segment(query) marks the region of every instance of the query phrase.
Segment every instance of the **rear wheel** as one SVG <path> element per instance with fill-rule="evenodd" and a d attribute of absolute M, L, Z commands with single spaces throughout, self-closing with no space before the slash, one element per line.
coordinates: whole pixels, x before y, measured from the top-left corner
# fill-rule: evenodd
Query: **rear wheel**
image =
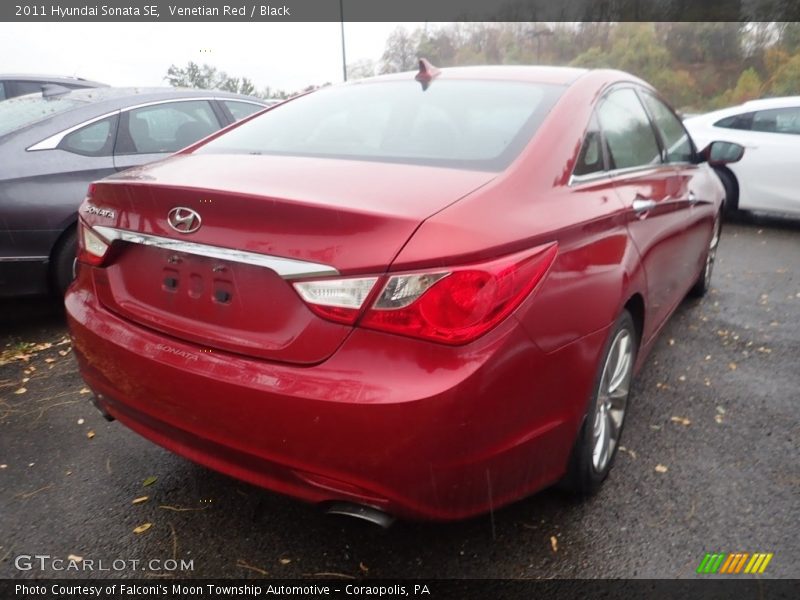
<path fill-rule="evenodd" d="M 689 293 L 693 297 L 700 298 L 706 295 L 710 288 L 717 251 L 721 235 L 721 224 L 722 220 L 721 215 L 718 214 L 715 219 L 713 233 L 707 250 L 703 269 Z"/>
<path fill-rule="evenodd" d="M 76 228 L 73 227 L 65 233 L 59 241 L 53 253 L 51 272 L 53 284 L 53 292 L 62 296 L 65 294 L 67 288 L 74 278 L 74 266 L 76 254 L 77 238 Z"/>
<path fill-rule="evenodd" d="M 563 487 L 582 495 L 590 495 L 598 490 L 610 471 L 617 451 L 627 409 L 633 370 L 638 348 L 636 328 L 630 313 L 626 310 L 619 317 L 612 331 L 610 341 L 601 361 L 601 370 L 583 426 L 575 445 L 566 477 L 562 483 Z"/>

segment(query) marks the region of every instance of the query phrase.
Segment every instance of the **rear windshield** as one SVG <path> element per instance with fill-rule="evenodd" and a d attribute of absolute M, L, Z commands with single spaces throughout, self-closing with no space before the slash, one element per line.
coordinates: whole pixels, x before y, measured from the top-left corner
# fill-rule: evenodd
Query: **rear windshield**
<path fill-rule="evenodd" d="M 286 103 L 251 120 L 199 148 L 196 153 L 226 153 L 283 155 L 394 162 L 484 170 L 502 170 L 519 154 L 563 91 L 563 86 L 499 81 L 433 81 L 426 91 L 416 80 L 363 83 L 324 89 Z"/>
<path fill-rule="evenodd" d="M 57 96 L 46 99 L 38 95 L 23 96 L 0 102 L 0 136 L 4 135 L 86 103 L 81 101 L 62 96 Z"/>

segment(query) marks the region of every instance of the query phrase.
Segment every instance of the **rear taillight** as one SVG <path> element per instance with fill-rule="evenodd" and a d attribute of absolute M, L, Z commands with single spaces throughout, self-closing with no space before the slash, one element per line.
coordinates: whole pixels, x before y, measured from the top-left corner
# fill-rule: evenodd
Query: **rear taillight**
<path fill-rule="evenodd" d="M 382 287 L 369 308 L 364 311 L 358 324 L 363 327 L 455 345 L 467 343 L 484 334 L 513 312 L 541 280 L 552 264 L 557 253 L 557 244 L 549 244 L 483 263 L 431 271 L 392 275 L 381 278 Z M 378 278 L 342 279 L 295 283 L 295 287 L 310 308 L 321 317 L 350 324 L 355 323 L 372 293 Z"/>
<path fill-rule="evenodd" d="M 353 324 L 358 316 L 362 306 L 378 279 L 376 276 L 367 278 L 331 279 L 309 282 L 299 282 L 294 284 L 295 289 L 312 310 L 321 317 L 338 322 Z"/>
<path fill-rule="evenodd" d="M 109 248 L 110 244 L 95 231 L 84 223 L 79 221 L 79 239 L 77 257 L 77 261 L 88 264 L 98 266 L 102 264 Z"/>

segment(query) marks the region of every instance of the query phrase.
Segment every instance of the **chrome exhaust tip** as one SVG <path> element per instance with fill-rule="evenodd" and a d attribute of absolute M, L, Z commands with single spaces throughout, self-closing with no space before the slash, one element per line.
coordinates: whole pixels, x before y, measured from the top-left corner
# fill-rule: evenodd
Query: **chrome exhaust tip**
<path fill-rule="evenodd" d="M 365 521 L 385 529 L 389 528 L 395 520 L 395 518 L 379 509 L 369 506 L 345 502 L 334 502 L 325 508 L 325 513 L 329 515 L 342 515 Z"/>

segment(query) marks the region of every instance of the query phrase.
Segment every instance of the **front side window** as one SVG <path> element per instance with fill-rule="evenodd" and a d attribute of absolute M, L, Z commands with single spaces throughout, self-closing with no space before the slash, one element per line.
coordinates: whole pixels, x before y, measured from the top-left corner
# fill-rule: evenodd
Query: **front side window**
<path fill-rule="evenodd" d="M 0 82 L 0 101 L 1 101 L 6 99 L 5 84 L 2 82 Z"/>
<path fill-rule="evenodd" d="M 67 151 L 87 156 L 108 156 L 112 154 L 114 138 L 116 131 L 117 116 L 116 115 L 88 125 L 65 136 L 57 148 Z"/>
<path fill-rule="evenodd" d="M 642 92 L 642 99 L 652 115 L 655 125 L 660 132 L 665 148 L 667 163 L 687 163 L 692 161 L 693 151 L 691 140 L 681 122 L 663 102 L 648 92 Z"/>
<path fill-rule="evenodd" d="M 127 113 L 127 133 L 121 141 L 117 154 L 170 153 L 181 149 L 216 131 L 221 127 L 208 101 L 184 101 L 159 104 L 132 110 Z"/>
<path fill-rule="evenodd" d="M 634 89 L 627 88 L 611 92 L 601 103 L 597 112 L 601 127 L 605 136 L 610 153 L 611 169 L 623 169 L 657 164 L 661 163 L 661 154 L 655 134 L 648 117 Z"/>
<path fill-rule="evenodd" d="M 521 152 L 563 90 L 562 86 L 501 81 L 434 80 L 425 90 L 416 80 L 363 83 L 324 89 L 282 104 L 202 146 L 195 152 L 283 155 L 393 162 L 486 170 L 502 170 Z"/>
<path fill-rule="evenodd" d="M 790 108 L 792 107 L 758 111 L 754 113 L 752 124 L 752 130 L 765 132 L 787 134 L 800 135 L 800 107 Z"/>

